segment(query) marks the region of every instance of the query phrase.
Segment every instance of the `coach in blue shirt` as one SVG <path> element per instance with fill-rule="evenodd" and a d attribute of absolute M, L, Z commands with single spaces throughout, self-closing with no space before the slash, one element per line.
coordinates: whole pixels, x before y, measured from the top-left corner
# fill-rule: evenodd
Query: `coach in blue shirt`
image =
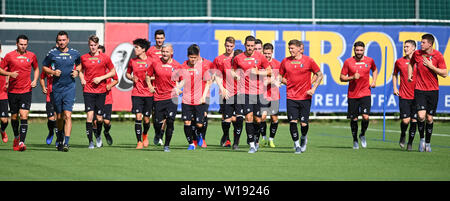
<path fill-rule="evenodd" d="M 80 54 L 78 51 L 68 47 L 69 39 L 67 32 L 61 30 L 57 35 L 56 41 L 58 47 L 50 50 L 43 62 L 43 70 L 48 74 L 53 76 L 53 85 L 51 95 L 57 115 L 57 125 L 58 129 L 57 138 L 57 147 L 59 151 L 67 152 L 69 149 L 69 142 L 72 126 L 71 116 L 73 107 L 75 100 L 75 77 L 77 77 L 81 68 L 81 64 Z"/>

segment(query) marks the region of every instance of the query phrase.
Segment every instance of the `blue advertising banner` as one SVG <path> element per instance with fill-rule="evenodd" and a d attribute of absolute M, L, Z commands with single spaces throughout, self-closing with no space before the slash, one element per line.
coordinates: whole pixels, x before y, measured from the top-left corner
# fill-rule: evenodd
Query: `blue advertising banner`
<path fill-rule="evenodd" d="M 292 39 L 297 39 L 303 41 L 305 45 L 304 54 L 312 57 L 319 66 L 324 74 L 324 78 L 312 99 L 311 112 L 347 112 L 347 95 L 348 83 L 340 82 L 339 77 L 343 62 L 353 54 L 353 42 L 362 41 L 366 44 L 366 55 L 374 59 L 379 73 L 376 83 L 376 88 L 372 89 L 372 112 L 383 112 L 383 106 L 385 102 L 386 112 L 398 112 L 398 97 L 393 95 L 392 76 L 395 61 L 403 56 L 403 42 L 409 39 L 416 40 L 419 48 L 421 37 L 424 33 L 431 33 L 436 37 L 435 48 L 443 54 L 447 64 L 450 64 L 450 49 L 447 45 L 450 41 L 450 27 L 432 26 L 391 26 L 369 25 L 295 25 L 285 24 L 281 25 L 265 24 L 226 24 L 196 23 L 149 23 L 149 38 L 151 42 L 155 43 L 153 35 L 156 30 L 163 29 L 166 34 L 166 42 L 172 43 L 174 47 L 174 59 L 181 63 L 187 60 L 187 47 L 194 43 L 199 45 L 201 50 L 201 56 L 212 61 L 218 56 L 225 52 L 224 42 L 227 36 L 233 36 L 236 40 L 236 49 L 245 49 L 243 43 L 246 36 L 252 35 L 266 43 L 272 43 L 275 47 L 274 58 L 280 61 L 289 55 L 287 42 Z M 437 113 L 450 113 L 450 77 L 444 78 L 439 77 L 440 91 Z M 211 91 L 211 98 L 210 111 L 219 111 L 219 94 L 218 87 L 214 85 Z M 286 94 L 285 85 L 280 88 L 281 95 L 280 106 L 280 111 L 286 111 Z M 385 69 L 386 71 L 386 91 L 384 95 L 384 89 Z"/>

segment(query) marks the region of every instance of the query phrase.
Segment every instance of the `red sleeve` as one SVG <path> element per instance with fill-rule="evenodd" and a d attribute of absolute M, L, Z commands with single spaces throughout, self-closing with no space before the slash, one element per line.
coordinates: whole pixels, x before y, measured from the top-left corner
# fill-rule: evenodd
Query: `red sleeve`
<path fill-rule="evenodd" d="M 117 80 L 118 80 L 117 71 L 114 76 L 113 75 L 112 79 Z"/>
<path fill-rule="evenodd" d="M 414 69 L 414 65 L 417 63 L 415 59 L 416 59 L 416 54 L 420 53 L 418 51 L 420 50 L 416 50 L 413 54 L 411 59 L 410 60 L 411 67 L 412 65 Z"/>
<path fill-rule="evenodd" d="M 318 65 L 316 63 L 311 57 L 310 59 L 311 65 L 311 69 L 313 73 L 318 73 L 316 72 L 320 71 L 320 69 Z"/>
<path fill-rule="evenodd" d="M 373 59 L 371 61 L 371 68 L 372 72 L 376 70 L 377 68 L 375 63 Z"/>
<path fill-rule="evenodd" d="M 34 53 L 32 59 L 33 60 L 32 65 L 34 69 L 38 68 L 39 67 L 36 55 Z"/>
<path fill-rule="evenodd" d="M 132 60 L 130 60 L 128 64 L 127 71 L 127 73 L 131 74 L 133 72 L 132 65 Z"/>
<path fill-rule="evenodd" d="M 147 67 L 147 75 L 151 77 L 152 75 L 153 77 L 154 71 L 154 70 L 156 63 L 152 63 L 148 69 Z M 127 71 L 128 73 L 128 70 Z M 117 74 L 116 75 L 117 77 Z"/>
<path fill-rule="evenodd" d="M 348 75 L 348 64 L 347 59 L 344 63 L 344 64 L 341 70 L 341 74 L 344 75 Z"/>
<path fill-rule="evenodd" d="M 8 66 L 7 62 L 8 56 L 7 56 L 1 60 L 0 65 L 1 68 L 6 70 L 7 64 Z"/>
<path fill-rule="evenodd" d="M 445 61 L 443 56 L 441 55 L 443 54 L 439 54 L 438 60 L 436 61 L 438 61 L 437 66 L 437 68 L 442 69 L 447 69 Z"/>
<path fill-rule="evenodd" d="M 261 56 L 261 66 L 265 69 L 269 67 L 270 65 L 270 64 L 266 57 L 262 54 L 261 54 L 260 58 Z"/>
<path fill-rule="evenodd" d="M 238 67 L 238 63 L 239 57 L 237 56 L 233 58 L 232 61 L 232 67 L 235 71 Z"/>
<path fill-rule="evenodd" d="M 40 75 L 40 79 L 45 79 L 46 75 L 46 74 L 43 70 Z"/>
<path fill-rule="evenodd" d="M 399 60 L 398 60 L 395 62 L 393 74 L 396 75 L 398 74 L 399 70 Z"/>
<path fill-rule="evenodd" d="M 283 59 L 280 65 L 279 72 L 280 75 L 284 76 L 285 72 L 285 63 L 286 59 Z"/>
<path fill-rule="evenodd" d="M 108 69 L 111 71 L 114 67 L 114 66 L 110 58 L 111 57 L 109 57 L 105 55 L 106 63 L 107 70 Z"/>

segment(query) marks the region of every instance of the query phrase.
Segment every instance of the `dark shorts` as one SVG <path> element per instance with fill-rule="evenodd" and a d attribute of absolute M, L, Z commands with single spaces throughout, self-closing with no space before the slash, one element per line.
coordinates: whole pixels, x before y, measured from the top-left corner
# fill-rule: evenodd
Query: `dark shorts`
<path fill-rule="evenodd" d="M 238 97 L 237 103 L 240 104 L 240 111 L 237 112 L 237 114 L 246 115 L 253 112 L 253 116 L 261 117 L 262 115 L 261 110 L 261 106 L 265 104 L 267 104 L 267 99 L 266 101 L 261 93 L 261 95 L 243 94 L 239 94 Z"/>
<path fill-rule="evenodd" d="M 304 123 L 308 123 L 309 119 L 310 110 L 311 104 L 311 99 L 305 100 L 295 100 L 287 99 L 287 113 L 288 119 L 289 121 L 301 119 L 299 120 Z"/>
<path fill-rule="evenodd" d="M 20 109 L 26 110 L 30 110 L 31 104 L 32 92 L 28 92 L 26 93 L 20 94 L 12 93 L 8 93 L 8 100 L 11 114 L 16 114 L 18 113 Z"/>
<path fill-rule="evenodd" d="M 61 92 L 57 92 L 53 91 L 51 94 L 51 99 L 55 100 L 54 101 L 54 105 L 56 113 L 59 114 L 63 112 L 64 111 L 68 111 L 72 112 L 75 101 L 76 96 L 75 95 L 75 88 L 71 88 L 73 89 L 63 91 Z"/>
<path fill-rule="evenodd" d="M 416 105 L 416 110 L 418 111 L 422 110 L 426 110 L 427 114 L 434 115 L 435 115 L 438 103 L 439 94 L 439 90 L 429 91 L 414 90 L 414 94 Z"/>
<path fill-rule="evenodd" d="M 51 102 L 46 102 L 46 108 L 47 118 L 52 117 L 56 115 L 55 112 L 55 107 L 53 101 L 49 101 Z"/>
<path fill-rule="evenodd" d="M 4 100 L 0 100 L 0 117 L 9 117 L 8 105 L 9 103 L 8 104 L 8 99 L 2 99 Z"/>
<path fill-rule="evenodd" d="M 112 104 L 106 104 L 104 107 L 103 119 L 110 120 L 111 120 L 112 108 Z"/>
<path fill-rule="evenodd" d="M 191 121 L 194 117 L 195 122 L 203 124 L 205 121 L 205 112 L 207 112 L 207 104 L 195 105 L 182 104 L 182 120 L 185 121 Z"/>
<path fill-rule="evenodd" d="M 417 119 L 417 114 L 416 107 L 417 107 L 414 99 L 407 99 L 399 98 L 399 102 L 400 118 L 402 119 L 406 118 L 410 118 Z"/>
<path fill-rule="evenodd" d="M 238 96 L 237 94 L 227 99 L 223 98 L 220 104 L 220 108 L 219 112 L 222 114 L 224 119 L 228 119 L 234 116 L 236 116 L 237 112 L 240 107 L 237 106 L 239 106 L 237 103 L 237 96 Z"/>
<path fill-rule="evenodd" d="M 95 114 L 98 115 L 103 115 L 104 111 L 104 106 L 106 95 L 106 93 L 85 93 L 87 92 L 83 93 L 85 106 L 85 112 L 94 111 Z"/>
<path fill-rule="evenodd" d="M 347 118 L 353 119 L 358 117 L 359 115 L 364 114 L 368 114 L 370 113 L 371 105 L 371 96 L 364 96 L 366 97 L 356 98 L 349 98 L 348 101 L 348 111 Z"/>
<path fill-rule="evenodd" d="M 149 117 L 152 113 L 154 98 L 155 97 L 144 97 L 132 96 L 132 113 L 134 114 L 141 113 L 145 116 Z"/>
<path fill-rule="evenodd" d="M 274 100 L 276 101 L 269 101 L 269 103 L 265 105 L 263 105 L 262 110 L 261 108 L 262 112 L 267 112 L 267 115 L 278 115 L 279 111 L 279 100 Z"/>
<path fill-rule="evenodd" d="M 165 119 L 170 119 L 173 121 L 175 121 L 175 117 L 177 112 L 177 98 L 173 98 L 175 99 L 169 99 L 165 100 L 157 101 L 154 102 L 155 106 L 154 119 L 155 122 L 160 122 L 164 120 Z"/>

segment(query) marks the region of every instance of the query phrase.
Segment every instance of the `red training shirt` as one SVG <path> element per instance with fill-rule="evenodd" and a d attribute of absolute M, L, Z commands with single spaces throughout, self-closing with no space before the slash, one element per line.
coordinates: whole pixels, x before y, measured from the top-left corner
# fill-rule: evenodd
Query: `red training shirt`
<path fill-rule="evenodd" d="M 16 93 L 21 94 L 29 92 L 32 90 L 31 83 L 31 68 L 35 69 L 38 68 L 38 64 L 37 59 L 35 54 L 27 50 L 24 54 L 20 54 L 15 50 L 5 55 L 7 56 L 1 61 L 0 67 L 7 71 L 11 72 L 18 71 L 18 76 L 15 78 L 10 77 L 9 82 L 8 93 Z"/>
<path fill-rule="evenodd" d="M 415 89 L 426 91 L 439 90 L 439 86 L 438 81 L 437 74 L 427 67 L 423 65 L 423 58 L 431 59 L 433 65 L 440 69 L 446 69 L 446 65 L 444 59 L 442 55 L 439 51 L 433 49 L 432 53 L 428 54 L 421 50 L 416 50 L 414 53 L 410 62 L 413 67 L 415 63 L 417 65 L 415 69 L 414 67 L 414 71 L 417 71 L 417 76 L 412 79 L 417 80 L 416 83 Z"/>
<path fill-rule="evenodd" d="M 374 71 L 377 68 L 373 59 L 369 57 L 365 56 L 361 59 L 363 60 L 358 61 L 353 57 L 348 58 L 344 63 L 343 67 L 341 70 L 341 74 L 344 75 L 353 76 L 357 71 L 360 75 L 360 78 L 356 80 L 351 80 L 349 84 L 348 91 L 348 98 L 359 98 L 367 96 L 371 96 L 370 81 L 370 70 Z"/>

